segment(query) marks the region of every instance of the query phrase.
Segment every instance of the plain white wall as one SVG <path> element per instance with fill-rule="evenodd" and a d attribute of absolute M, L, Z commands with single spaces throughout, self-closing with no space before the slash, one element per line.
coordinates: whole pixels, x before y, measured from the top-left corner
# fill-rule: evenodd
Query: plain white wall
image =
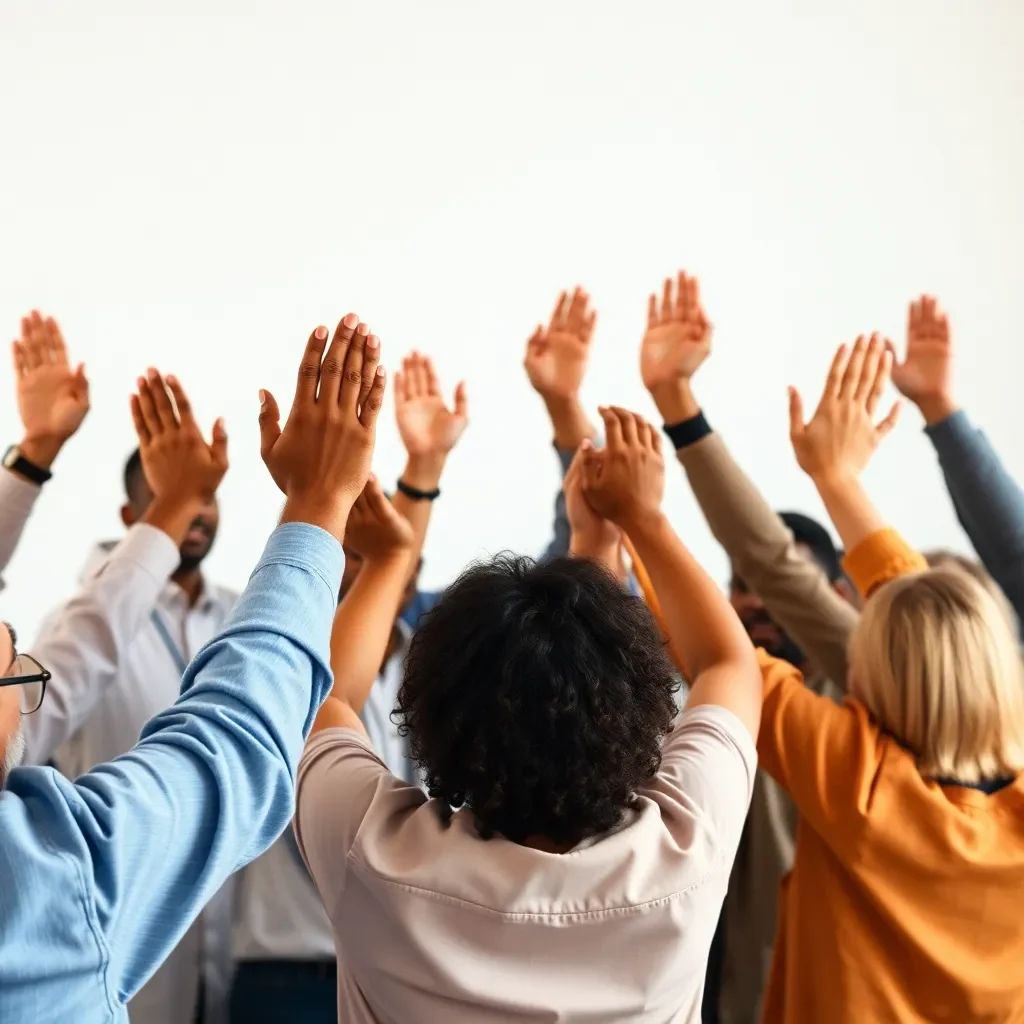
<path fill-rule="evenodd" d="M 452 458 L 428 542 L 426 582 L 441 585 L 473 556 L 507 547 L 532 552 L 546 544 L 557 474 L 547 422 L 520 369 L 524 341 L 562 286 L 585 283 L 601 311 L 585 398 L 651 410 L 638 378 L 637 355 L 648 291 L 681 265 L 698 274 L 716 332 L 716 353 L 698 382 L 708 414 L 775 505 L 821 512 L 785 438 L 785 384 L 798 383 L 811 400 L 837 343 L 876 328 L 902 339 L 907 300 L 927 288 L 949 308 L 959 350 L 959 395 L 994 438 L 1012 471 L 1024 473 L 1020 379 L 1024 318 L 1019 300 L 1024 230 L 1024 6 L 1016 0 L 893 0 L 856 4 L 576 0 L 481 2 L 168 2 L 8 0 L 0 7 L 0 317 L 13 337 L 21 314 L 36 305 L 60 318 L 73 355 L 90 366 L 94 409 L 61 460 L 10 572 L 0 611 L 30 636 L 44 611 L 69 590 L 93 540 L 119 535 L 120 465 L 133 444 L 127 400 L 133 378 L 150 363 L 180 375 L 205 423 L 226 416 L 232 467 L 222 489 L 222 531 L 208 568 L 217 581 L 242 586 L 280 507 L 257 454 L 257 389 L 266 385 L 288 406 L 298 354 L 311 327 L 356 309 L 380 333 L 389 367 L 413 346 L 435 355 L 447 387 L 468 379 L 473 424 Z M 870 469 L 869 483 L 885 512 L 919 544 L 964 547 L 931 452 L 912 411 Z M 674 468 L 666 500 L 685 536 L 723 579 L 725 564 Z M 402 458 L 389 406 L 382 421 L 376 469 L 390 480 Z M 0 381 L 0 442 L 18 439 L 12 382 L 5 364 Z"/>

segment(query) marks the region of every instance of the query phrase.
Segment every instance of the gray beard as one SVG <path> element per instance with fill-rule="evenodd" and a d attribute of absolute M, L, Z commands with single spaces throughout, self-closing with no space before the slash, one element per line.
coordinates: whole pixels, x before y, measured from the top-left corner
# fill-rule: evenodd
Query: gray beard
<path fill-rule="evenodd" d="M 8 741 L 4 755 L 2 767 L 0 771 L 0 790 L 5 788 L 10 773 L 21 764 L 25 754 L 26 746 L 24 731 L 19 722 L 19 727 L 17 731 Z"/>

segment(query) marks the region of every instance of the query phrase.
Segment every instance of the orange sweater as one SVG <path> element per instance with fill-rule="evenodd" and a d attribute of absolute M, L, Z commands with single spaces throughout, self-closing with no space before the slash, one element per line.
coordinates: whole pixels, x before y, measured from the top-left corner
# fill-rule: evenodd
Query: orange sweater
<path fill-rule="evenodd" d="M 763 1018 L 766 1024 L 872 1024 L 876 1022 L 1024 1022 L 1024 776 L 991 796 L 967 787 L 940 785 L 919 776 L 914 757 L 874 725 L 864 707 L 852 699 L 839 706 L 808 691 L 793 668 L 764 656 L 765 700 L 758 747 L 761 764 L 794 798 L 800 813 L 794 867 L 781 886 L 778 931 Z M 898 574 L 924 568 L 924 562 L 888 529 L 868 538 L 846 558 L 846 569 L 863 594 Z"/>

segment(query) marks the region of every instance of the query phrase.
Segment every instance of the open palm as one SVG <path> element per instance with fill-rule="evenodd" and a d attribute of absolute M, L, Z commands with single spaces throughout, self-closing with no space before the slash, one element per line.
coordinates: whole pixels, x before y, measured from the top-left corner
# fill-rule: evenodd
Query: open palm
<path fill-rule="evenodd" d="M 710 353 L 710 328 L 700 303 L 696 279 L 680 272 L 674 294 L 672 279 L 666 280 L 660 309 L 656 294 L 650 297 L 647 329 L 641 345 L 641 375 L 646 388 L 650 390 L 674 381 L 691 377 Z"/>
<path fill-rule="evenodd" d="M 65 345 L 58 326 L 52 318 L 43 319 L 38 312 L 22 320 L 22 340 L 13 342 L 12 353 L 17 382 L 17 398 L 19 410 L 27 437 L 53 439 L 63 442 L 76 432 L 89 410 L 89 388 L 83 365 L 73 370 L 68 363 Z"/>
<path fill-rule="evenodd" d="M 439 380 L 430 358 L 414 352 L 403 360 L 402 370 L 395 376 L 396 416 L 400 436 L 410 456 L 439 455 L 447 454 L 459 440 L 468 423 L 468 409 L 464 382 L 460 382 L 455 391 L 453 407 L 449 408 L 441 395 Z"/>
<path fill-rule="evenodd" d="M 577 288 L 571 297 L 565 291 L 560 295 L 547 329 L 539 325 L 528 343 L 524 366 L 532 386 L 542 397 L 570 399 L 576 396 L 580 389 L 586 368 L 590 345 L 596 321 L 596 312 L 588 310 L 589 298 L 581 288 Z"/>
<path fill-rule="evenodd" d="M 894 363 L 892 370 L 892 381 L 899 391 L 912 401 L 949 395 L 952 383 L 952 355 L 947 317 L 939 312 L 935 298 L 924 296 L 910 306 L 906 355 L 903 363 Z"/>

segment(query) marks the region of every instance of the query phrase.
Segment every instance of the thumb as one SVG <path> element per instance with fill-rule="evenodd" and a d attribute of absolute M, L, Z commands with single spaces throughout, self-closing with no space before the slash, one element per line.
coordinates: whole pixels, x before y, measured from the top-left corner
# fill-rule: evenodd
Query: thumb
<path fill-rule="evenodd" d="M 228 463 L 227 448 L 227 443 L 228 439 L 226 430 L 223 419 L 219 417 L 214 423 L 212 432 L 211 449 L 216 464 L 226 468 Z"/>
<path fill-rule="evenodd" d="M 788 388 L 789 404 L 790 436 L 795 437 L 799 435 L 803 430 L 805 425 L 803 405 L 799 392 L 792 386 Z"/>
<path fill-rule="evenodd" d="M 86 368 L 84 363 L 80 363 L 76 369 L 74 377 L 74 382 L 75 390 L 88 401 L 89 395 L 89 381 L 86 372 Z"/>
<path fill-rule="evenodd" d="M 279 422 L 280 414 L 278 405 L 273 395 L 268 391 L 261 389 L 259 393 L 261 405 L 259 417 L 260 438 L 260 450 L 262 458 L 266 459 L 280 436 L 281 430 Z"/>
<path fill-rule="evenodd" d="M 455 388 L 454 397 L 454 409 L 455 415 L 463 419 L 468 419 L 468 402 L 465 381 L 460 381 Z"/>

